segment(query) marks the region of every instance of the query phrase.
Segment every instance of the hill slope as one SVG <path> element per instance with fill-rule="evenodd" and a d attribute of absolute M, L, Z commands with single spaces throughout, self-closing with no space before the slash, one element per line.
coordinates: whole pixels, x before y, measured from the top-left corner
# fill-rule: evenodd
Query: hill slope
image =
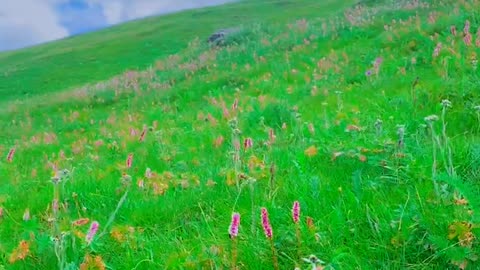
<path fill-rule="evenodd" d="M 354 1 L 324 1 L 320 2 L 309 0 L 298 4 L 294 1 L 243 1 L 220 6 L 187 11 L 158 17 L 152 17 L 123 24 L 89 34 L 77 36 L 35 47 L 7 53 L 0 53 L 0 91 L 1 101 L 22 100 L 38 94 L 62 90 L 75 87 L 80 87 L 86 83 L 101 81 L 128 70 L 144 69 L 152 65 L 154 61 L 179 52 L 188 46 L 189 42 L 198 36 L 203 42 L 211 34 L 221 28 L 236 27 L 267 21 L 271 23 L 284 23 L 295 18 L 323 16 L 331 12 L 350 5 Z M 292 9 L 290 13 L 284 13 L 285 9 Z"/>
<path fill-rule="evenodd" d="M 243 4 L 261 19 L 252 18 L 227 47 L 210 48 L 202 39 L 189 40 L 198 34 L 186 35 L 167 44 L 170 51 L 110 65 L 98 65 L 109 70 L 101 77 L 95 65 L 79 67 L 81 79 L 67 73 L 54 87 L 40 86 L 30 99 L 4 106 L 0 114 L 3 127 L 0 149 L 7 157 L 0 162 L 0 269 L 86 269 L 92 267 L 118 269 L 233 269 L 235 264 L 239 269 L 312 269 L 303 259 L 314 253 L 327 269 L 478 269 L 479 246 L 477 238 L 480 207 L 478 177 L 480 173 L 480 102 L 477 59 L 480 43 L 477 1 L 369 1 L 351 7 L 329 6 L 330 12 L 312 8 L 314 1 L 296 1 L 295 14 L 287 14 L 281 6 L 289 1 L 248 2 L 204 10 L 205 21 L 217 11 L 230 7 L 228 14 L 239 14 Z M 9 66 L 25 62 L 25 70 L 48 73 L 53 66 L 29 57 L 44 49 L 40 47 L 5 55 Z M 127 37 L 122 29 L 144 24 L 149 26 L 151 20 L 177 21 L 198 12 L 194 11 L 168 17 L 137 22 L 78 38 L 78 49 L 103 36 L 118 34 Z M 23 80 L 38 83 L 25 72 L 10 76 L 12 94 L 5 94 L 5 103 L 18 98 L 14 82 Z M 238 236 L 229 237 L 229 228 L 233 211 L 241 214 Z M 75 39 L 44 45 L 58 51 Z M 121 55 L 113 52 L 97 56 L 104 63 Z M 290 214 L 295 200 L 300 204 L 299 220 Z M 92 240 L 87 233 L 96 220 L 100 226 Z M 270 239 L 267 221 L 260 214 L 266 208 L 273 235 Z M 205 34 L 221 25 L 205 27 Z M 58 58 L 76 59 L 72 53 Z M 135 67 L 146 69 L 123 73 Z M 131 46 L 143 46 L 131 41 Z"/>

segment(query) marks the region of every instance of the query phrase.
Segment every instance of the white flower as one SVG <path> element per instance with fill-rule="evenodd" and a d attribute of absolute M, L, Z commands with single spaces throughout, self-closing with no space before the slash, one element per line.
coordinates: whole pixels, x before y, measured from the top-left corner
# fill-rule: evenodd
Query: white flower
<path fill-rule="evenodd" d="M 443 107 L 451 107 L 452 105 L 452 104 L 449 100 L 445 99 L 441 101 L 441 103 Z"/>
<path fill-rule="evenodd" d="M 439 119 L 437 115 L 431 115 L 426 117 L 423 119 L 427 122 L 433 122 L 438 120 Z"/>

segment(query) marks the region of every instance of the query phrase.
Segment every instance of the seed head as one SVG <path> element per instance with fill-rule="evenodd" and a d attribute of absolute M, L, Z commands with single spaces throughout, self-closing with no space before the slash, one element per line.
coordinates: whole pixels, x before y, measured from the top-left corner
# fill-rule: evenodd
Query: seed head
<path fill-rule="evenodd" d="M 449 100 L 445 99 L 441 101 L 441 103 L 444 108 L 448 108 L 452 107 L 452 104 Z"/>
<path fill-rule="evenodd" d="M 431 115 L 426 117 L 423 119 L 427 122 L 434 122 L 439 120 L 437 119 L 439 119 L 437 115 Z"/>

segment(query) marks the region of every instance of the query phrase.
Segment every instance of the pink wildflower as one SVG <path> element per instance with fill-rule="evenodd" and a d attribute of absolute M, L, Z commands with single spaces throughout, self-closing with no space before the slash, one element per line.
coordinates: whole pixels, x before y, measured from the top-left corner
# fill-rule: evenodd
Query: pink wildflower
<path fill-rule="evenodd" d="M 263 207 L 261 209 L 261 213 L 262 225 L 264 232 L 267 238 L 272 238 L 273 236 L 273 231 L 269 220 L 268 213 L 267 209 Z"/>
<path fill-rule="evenodd" d="M 126 162 L 126 166 L 127 168 L 131 168 L 133 160 L 133 155 L 134 154 L 130 153 L 127 158 Z"/>
<path fill-rule="evenodd" d="M 294 223 L 298 223 L 299 222 L 300 214 L 300 205 L 298 201 L 295 201 L 293 205 L 292 212 L 292 216 Z"/>
<path fill-rule="evenodd" d="M 252 138 L 246 138 L 244 141 L 244 146 L 245 150 L 252 147 L 253 146 L 253 142 Z"/>
<path fill-rule="evenodd" d="M 468 33 L 464 36 L 463 40 L 464 42 L 467 46 L 471 46 L 472 42 L 472 35 L 469 33 Z"/>
<path fill-rule="evenodd" d="M 101 140 L 94 141 L 96 142 L 94 143 L 96 147 L 99 147 L 103 145 L 104 144 L 103 140 L 99 139 Z"/>
<path fill-rule="evenodd" d="M 229 112 L 227 108 L 225 106 L 223 109 L 223 115 L 225 118 L 229 118 Z"/>
<path fill-rule="evenodd" d="M 273 129 L 270 129 L 269 132 L 269 138 L 271 143 L 273 143 L 275 141 L 276 137 L 276 136 Z"/>
<path fill-rule="evenodd" d="M 99 227 L 99 223 L 97 221 L 93 221 L 91 224 L 91 225 L 86 236 L 86 240 L 87 244 L 90 244 L 92 241 L 94 237 L 97 232 Z"/>
<path fill-rule="evenodd" d="M 238 236 L 239 225 L 240 223 L 240 214 L 238 213 L 233 213 L 232 216 L 232 220 L 229 229 L 229 233 L 232 239 L 233 238 Z"/>
<path fill-rule="evenodd" d="M 146 125 L 145 127 L 144 125 L 143 129 L 142 133 L 141 133 L 139 141 L 142 142 L 144 141 L 147 131 Z"/>
<path fill-rule="evenodd" d="M 12 147 L 8 153 L 7 157 L 7 161 L 9 162 L 12 162 L 13 158 L 14 155 L 16 150 L 14 146 L 13 149 Z"/>
<path fill-rule="evenodd" d="M 132 136 L 136 136 L 137 132 L 134 128 L 130 128 L 130 135 Z"/>
<path fill-rule="evenodd" d="M 464 30 L 464 34 L 469 34 L 470 32 L 470 24 L 469 20 L 467 20 L 465 21 Z"/>
<path fill-rule="evenodd" d="M 442 47 L 442 44 L 440 43 L 438 43 L 435 48 L 433 53 L 433 57 L 438 57 Z"/>
<path fill-rule="evenodd" d="M 237 97 L 234 101 L 234 103 L 232 105 L 232 110 L 237 110 L 238 106 L 238 101 Z"/>
<path fill-rule="evenodd" d="M 450 31 L 453 36 L 456 36 L 457 35 L 456 28 L 453 24 L 450 28 Z"/>

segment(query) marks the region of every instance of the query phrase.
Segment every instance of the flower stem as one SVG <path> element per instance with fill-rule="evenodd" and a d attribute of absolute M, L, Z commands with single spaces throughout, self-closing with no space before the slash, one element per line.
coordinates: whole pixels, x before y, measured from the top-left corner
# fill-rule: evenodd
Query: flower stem
<path fill-rule="evenodd" d="M 279 270 L 278 261 L 276 254 L 276 253 L 274 245 L 273 238 L 269 238 L 271 247 L 272 254 L 273 264 L 275 270 Z"/>
<path fill-rule="evenodd" d="M 233 237 L 232 242 L 232 270 L 236 270 L 237 268 L 237 259 L 238 255 L 237 242 L 237 238 L 235 237 Z"/>
<path fill-rule="evenodd" d="M 301 244 L 301 237 L 299 223 L 295 223 L 296 230 L 297 246 L 297 256 L 299 261 L 301 258 L 301 250 L 300 252 Z"/>

